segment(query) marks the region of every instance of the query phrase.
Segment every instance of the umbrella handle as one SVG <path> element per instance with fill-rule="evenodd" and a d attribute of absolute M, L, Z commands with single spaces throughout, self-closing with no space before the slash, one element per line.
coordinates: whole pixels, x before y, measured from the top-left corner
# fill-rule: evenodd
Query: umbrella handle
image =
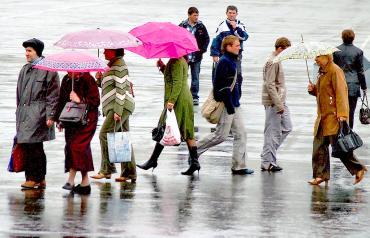
<path fill-rule="evenodd" d="M 307 59 L 305 59 L 306 66 L 307 76 L 308 74 L 309 83 L 313 84 L 312 83 L 312 81 L 311 81 L 308 67 Z"/>

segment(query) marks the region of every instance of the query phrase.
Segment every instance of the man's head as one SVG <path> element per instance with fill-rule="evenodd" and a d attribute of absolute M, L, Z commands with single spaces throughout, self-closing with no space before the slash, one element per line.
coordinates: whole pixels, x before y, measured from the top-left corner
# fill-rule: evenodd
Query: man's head
<path fill-rule="evenodd" d="M 227 36 L 222 40 L 222 42 L 221 49 L 223 53 L 227 52 L 231 53 L 235 55 L 238 55 L 240 50 L 240 41 L 238 37 L 231 35 Z"/>
<path fill-rule="evenodd" d="M 355 34 L 353 30 L 351 29 L 346 29 L 342 31 L 342 37 L 343 43 L 348 44 L 352 44 L 352 43 L 355 38 Z"/>
<path fill-rule="evenodd" d="M 106 61 L 107 60 L 111 60 L 117 57 L 122 57 L 124 54 L 124 49 L 122 48 L 118 48 L 120 49 L 104 49 L 104 53 Z"/>
<path fill-rule="evenodd" d="M 199 16 L 199 12 L 197 8 L 195 7 L 190 7 L 188 10 L 188 18 L 191 23 L 196 23 L 198 20 Z"/>
<path fill-rule="evenodd" d="M 34 38 L 31 39 L 26 41 L 22 43 L 22 45 L 25 49 L 26 51 L 25 55 L 28 62 L 32 62 L 33 61 L 39 57 L 43 55 L 42 54 L 44 48 L 44 44 L 41 40 Z"/>
<path fill-rule="evenodd" d="M 333 62 L 333 55 L 331 54 L 327 55 L 322 55 L 318 56 L 315 58 L 315 62 L 322 68 L 325 68 L 327 64 Z"/>
<path fill-rule="evenodd" d="M 275 50 L 277 53 L 278 54 L 287 48 L 291 46 L 291 43 L 288 38 L 284 37 L 281 37 L 277 39 L 275 43 Z"/>
<path fill-rule="evenodd" d="M 235 21 L 238 14 L 238 10 L 236 6 L 230 5 L 229 5 L 226 10 L 226 15 L 228 20 L 233 21 Z"/>

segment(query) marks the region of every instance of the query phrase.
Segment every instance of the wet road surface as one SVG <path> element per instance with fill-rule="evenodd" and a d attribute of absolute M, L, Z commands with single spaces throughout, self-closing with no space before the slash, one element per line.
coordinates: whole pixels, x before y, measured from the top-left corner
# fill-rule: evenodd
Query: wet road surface
<path fill-rule="evenodd" d="M 185 18 L 187 8 L 194 3 L 173 1 L 105 2 L 95 0 L 63 1 L 27 1 L 5 0 L 0 7 L 0 61 L 2 68 L 0 75 L 0 158 L 0 237 L 16 236 L 57 237 L 68 236 L 91 237 L 237 237 L 368 237 L 368 229 L 370 209 L 369 176 L 356 186 L 352 185 L 353 179 L 338 159 L 332 159 L 332 174 L 329 186 L 313 187 L 306 183 L 311 177 L 312 130 L 316 111 L 314 98 L 306 93 L 307 79 L 304 62 L 298 60 L 284 62 L 288 91 L 288 98 L 294 129 L 278 153 L 279 164 L 284 168 L 283 172 L 272 174 L 259 171 L 259 157 L 263 141 L 264 110 L 260 103 L 262 68 L 264 61 L 273 49 L 273 43 L 277 37 L 286 36 L 294 42 L 299 42 L 301 32 L 307 41 L 326 41 L 335 45 L 340 44 L 340 33 L 343 28 L 352 27 L 356 32 L 356 44 L 363 47 L 365 55 L 370 55 L 368 42 L 370 35 L 368 15 L 369 3 L 365 1 L 295 1 L 289 0 L 282 4 L 275 1 L 233 1 L 239 8 L 240 18 L 247 26 L 250 38 L 245 44 L 243 63 L 244 78 L 242 104 L 248 136 L 248 166 L 256 171 L 252 176 L 232 176 L 230 172 L 232 144 L 231 139 L 201 156 L 200 161 L 202 168 L 194 177 L 181 176 L 180 172 L 187 169 L 187 150 L 185 145 L 165 149 L 154 172 L 138 170 L 137 184 L 117 183 L 113 180 L 91 181 L 92 193 L 88 196 L 71 195 L 61 188 L 67 177 L 64 173 L 64 135 L 58 132 L 56 141 L 44 144 L 48 160 L 47 189 L 43 191 L 20 191 L 20 185 L 24 179 L 23 173 L 13 174 L 6 171 L 12 141 L 15 131 L 15 91 L 18 72 L 25 61 L 21 42 L 34 36 L 42 39 L 46 44 L 45 55 L 62 50 L 52 46 L 64 33 L 82 29 L 99 27 L 126 30 L 150 20 L 179 22 Z M 134 147 L 138 164 L 148 159 L 154 145 L 150 133 L 156 123 L 161 111 L 163 96 L 163 78 L 155 67 L 155 60 L 145 60 L 129 52 L 125 56 L 135 88 L 136 110 L 130 121 Z M 217 25 L 224 17 L 226 4 L 199 0 L 195 5 L 200 9 L 200 17 L 213 37 Z M 366 165 L 370 164 L 370 126 L 360 125 L 357 118 L 355 128 L 366 144 L 355 152 Z M 206 52 L 201 71 L 200 95 L 202 104 L 210 89 L 211 60 Z M 199 108 L 195 108 L 195 123 L 197 127 L 196 139 L 204 137 L 213 126 L 207 123 L 199 114 Z M 92 143 L 95 171 L 100 167 L 100 149 L 97 132 Z"/>

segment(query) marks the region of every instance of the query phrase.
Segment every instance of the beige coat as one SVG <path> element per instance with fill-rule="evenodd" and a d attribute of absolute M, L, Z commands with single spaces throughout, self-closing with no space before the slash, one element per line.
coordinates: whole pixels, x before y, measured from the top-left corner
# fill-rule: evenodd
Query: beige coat
<path fill-rule="evenodd" d="M 273 59 L 276 57 L 273 53 L 267 60 L 264 67 L 263 72 L 262 100 L 262 104 L 266 106 L 271 106 L 276 105 L 278 111 L 284 110 L 284 106 L 286 98 L 286 93 L 285 80 L 282 67 L 281 62 L 273 63 Z"/>
<path fill-rule="evenodd" d="M 320 123 L 323 130 L 323 136 L 336 135 L 338 132 L 339 126 L 338 117 L 345 117 L 348 121 L 349 113 L 348 92 L 344 74 L 342 70 L 334 63 L 330 62 L 324 69 L 319 68 L 321 73 L 319 77 L 318 81 L 314 87 L 314 90 L 310 93 L 316 97 L 317 101 L 317 117 L 314 128 L 314 136 L 316 136 Z"/>

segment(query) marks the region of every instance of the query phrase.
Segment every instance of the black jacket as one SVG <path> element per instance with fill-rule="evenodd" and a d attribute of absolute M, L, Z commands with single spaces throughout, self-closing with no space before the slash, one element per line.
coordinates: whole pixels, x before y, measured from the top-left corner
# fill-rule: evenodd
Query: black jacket
<path fill-rule="evenodd" d="M 206 28 L 202 22 L 200 21 L 199 20 L 195 26 L 196 29 L 194 35 L 196 39 L 198 45 L 199 51 L 194 52 L 193 54 L 194 58 L 192 61 L 195 62 L 201 61 L 204 53 L 206 52 L 210 41 L 209 35 Z M 188 19 L 185 20 L 178 25 L 186 29 L 189 27 Z"/>
<path fill-rule="evenodd" d="M 349 96 L 359 97 L 361 96 L 360 91 L 360 85 L 363 90 L 367 88 L 364 74 L 363 65 L 363 51 L 352 44 L 344 44 L 337 47 L 340 51 L 338 51 L 333 54 L 334 58 L 334 62 L 344 71 L 347 84 L 348 88 L 348 92 Z"/>
<path fill-rule="evenodd" d="M 234 87 L 231 92 L 231 87 L 237 73 L 237 65 L 236 63 L 238 56 L 228 52 L 226 52 L 220 59 L 217 65 L 215 70 L 215 74 L 213 80 L 213 91 L 215 100 L 220 102 L 220 101 L 224 102 L 225 106 L 227 110 L 228 114 L 232 114 L 235 112 L 235 108 L 241 106 L 239 101 L 241 93 L 241 89 L 238 84 L 237 79 Z"/>

